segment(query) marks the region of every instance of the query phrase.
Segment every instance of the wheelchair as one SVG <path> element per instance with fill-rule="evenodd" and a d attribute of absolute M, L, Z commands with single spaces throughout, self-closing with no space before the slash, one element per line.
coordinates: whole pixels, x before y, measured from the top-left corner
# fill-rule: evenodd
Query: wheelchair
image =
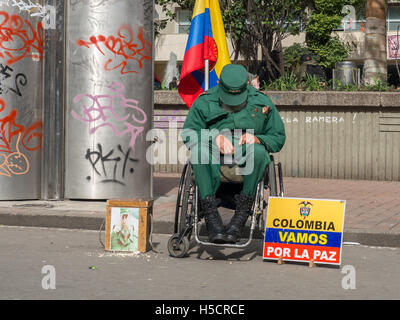
<path fill-rule="evenodd" d="M 250 245 L 253 239 L 254 231 L 257 229 L 264 237 L 265 231 L 265 227 L 267 203 L 265 196 L 269 191 L 269 196 L 278 196 L 283 197 L 284 191 L 283 184 L 282 167 L 281 163 L 275 164 L 274 158 L 271 154 L 271 163 L 266 167 L 263 175 L 257 186 L 257 189 L 252 211 L 249 236 L 247 240 L 242 240 L 235 244 L 217 244 L 202 240 L 200 236 L 200 223 L 203 217 L 199 207 L 199 191 L 194 179 L 192 167 L 190 161 L 185 164 L 183 170 L 180 180 L 177 198 L 175 215 L 174 232 L 168 242 L 168 249 L 170 256 L 177 258 L 181 258 L 185 256 L 190 248 L 190 242 L 193 235 L 197 244 L 208 246 L 230 248 L 244 248 Z M 240 193 L 243 185 L 243 181 L 240 176 L 235 180 L 227 177 L 225 173 L 233 170 L 238 167 L 233 163 L 227 164 L 223 162 L 223 158 L 221 158 L 221 185 L 216 195 L 221 201 L 220 207 L 235 210 L 234 194 Z"/>

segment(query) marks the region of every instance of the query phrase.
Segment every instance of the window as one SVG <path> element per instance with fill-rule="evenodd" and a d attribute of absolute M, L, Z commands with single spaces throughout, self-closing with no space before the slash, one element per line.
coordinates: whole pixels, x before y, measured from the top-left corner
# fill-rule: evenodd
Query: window
<path fill-rule="evenodd" d="M 390 6 L 392 7 L 388 7 L 388 13 L 387 22 L 387 26 L 389 31 L 397 31 L 398 26 L 400 26 L 400 7 L 396 6 Z"/>
<path fill-rule="evenodd" d="M 340 27 L 338 30 L 339 31 L 364 31 L 366 22 L 364 21 L 366 20 L 354 20 L 350 19 L 346 21 L 344 20 L 342 23 L 341 29 Z"/>
<path fill-rule="evenodd" d="M 387 27 L 388 31 L 396 31 L 398 26 L 400 26 L 400 6 L 390 6 L 388 7 L 387 18 Z M 358 20 L 354 20 L 350 18 L 346 19 L 343 19 L 342 24 L 343 25 L 336 30 L 339 31 L 364 31 L 364 28 L 366 23 L 363 17 L 361 18 L 356 19 Z"/>
<path fill-rule="evenodd" d="M 191 14 L 190 10 L 179 10 L 178 9 L 176 18 L 177 22 L 177 33 L 182 34 L 188 34 L 190 29 L 191 18 Z"/>
<path fill-rule="evenodd" d="M 354 7 L 353 8 L 353 12 L 349 12 L 347 16 L 343 18 L 342 23 L 342 25 L 335 31 L 347 31 L 351 32 L 356 31 L 364 31 L 366 22 L 365 16 L 361 14 L 357 15 L 357 14 Z"/>

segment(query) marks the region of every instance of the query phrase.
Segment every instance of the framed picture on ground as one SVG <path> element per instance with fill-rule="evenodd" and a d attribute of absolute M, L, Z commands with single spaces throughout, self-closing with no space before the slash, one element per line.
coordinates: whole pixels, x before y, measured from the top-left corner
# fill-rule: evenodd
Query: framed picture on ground
<path fill-rule="evenodd" d="M 106 220 L 105 251 L 122 252 L 148 252 L 150 245 L 151 219 L 153 200 L 107 200 Z"/>

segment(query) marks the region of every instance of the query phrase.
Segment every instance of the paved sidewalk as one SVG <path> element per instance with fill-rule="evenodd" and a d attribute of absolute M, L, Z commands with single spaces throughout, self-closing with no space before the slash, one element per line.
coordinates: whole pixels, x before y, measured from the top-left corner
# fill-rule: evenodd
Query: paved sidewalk
<path fill-rule="evenodd" d="M 346 200 L 346 211 L 344 233 L 344 242 L 356 242 L 366 245 L 389 246 L 400 247 L 400 182 L 388 182 L 297 178 L 290 178 L 284 178 L 285 197 Z M 106 206 L 105 201 L 66 201 L 0 201 L 0 224 L 7 225 L 99 230 L 105 216 Z M 180 176 L 176 174 L 159 174 L 154 175 L 154 232 L 171 234 L 173 230 L 173 222 L 175 213 L 176 197 Z"/>

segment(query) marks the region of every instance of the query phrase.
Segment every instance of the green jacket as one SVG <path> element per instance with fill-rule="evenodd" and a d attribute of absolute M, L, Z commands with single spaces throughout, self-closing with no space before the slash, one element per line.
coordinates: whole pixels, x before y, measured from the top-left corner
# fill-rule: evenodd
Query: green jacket
<path fill-rule="evenodd" d="M 190 110 L 184 125 L 182 136 L 184 141 L 190 149 L 193 145 L 185 133 L 185 129 L 190 129 L 196 131 L 199 137 L 201 129 L 216 129 L 220 131 L 224 129 L 240 129 L 244 130 L 249 129 L 253 129 L 256 136 L 270 153 L 276 153 L 280 151 L 284 145 L 286 138 L 284 124 L 275 106 L 269 97 L 260 92 L 251 86 L 248 86 L 248 98 L 246 107 L 240 111 L 235 113 L 231 113 L 221 108 L 219 104 L 218 91 L 218 86 L 212 88 L 197 98 Z"/>

